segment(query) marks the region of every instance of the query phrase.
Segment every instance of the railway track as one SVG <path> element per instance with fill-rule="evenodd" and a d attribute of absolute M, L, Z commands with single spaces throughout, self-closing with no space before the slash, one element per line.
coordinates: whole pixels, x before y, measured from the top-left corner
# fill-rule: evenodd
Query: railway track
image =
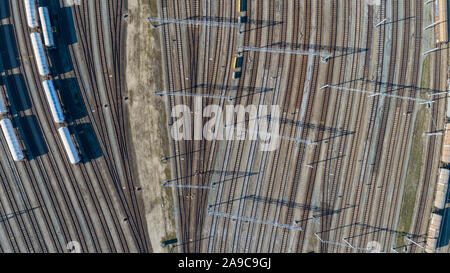
<path fill-rule="evenodd" d="M 247 5 L 249 22 L 274 22 L 281 17 L 281 24 L 253 28 L 252 23 L 245 24 L 241 36 L 224 28 L 162 26 L 165 50 L 163 58 L 167 67 L 166 86 L 168 90 L 205 94 L 226 94 L 224 86 L 235 86 L 229 82 L 237 83 L 235 104 L 247 105 L 269 103 L 280 105 L 282 111 L 280 135 L 293 138 L 315 140 L 318 145 L 311 149 L 305 145 L 281 139 L 279 149 L 271 153 L 258 153 L 257 142 L 239 141 L 195 141 L 171 142 L 172 153 L 187 156 L 173 160 L 174 172 L 180 180 L 176 183 L 197 186 L 209 186 L 215 181 L 215 191 L 201 189 L 175 189 L 184 252 L 300 252 L 313 248 L 322 252 L 347 251 L 360 251 L 372 241 L 379 242 L 385 252 L 393 243 L 404 174 L 411 140 L 407 137 L 412 129 L 413 117 L 402 113 L 414 111 L 416 104 L 380 96 L 373 98 L 328 90 L 319 93 L 320 84 L 347 83 L 353 88 L 371 89 L 374 82 L 375 92 L 396 92 L 397 86 L 417 83 L 420 64 L 422 8 L 419 3 L 389 2 L 383 1 L 380 7 L 367 6 L 363 2 L 333 1 L 331 7 L 326 7 L 324 2 L 295 1 L 287 3 L 250 1 Z M 235 46 L 241 43 L 252 46 L 323 50 L 329 48 L 333 56 L 322 66 L 319 57 L 291 56 L 279 56 L 271 53 L 243 52 L 244 60 L 241 79 L 231 81 L 231 72 L 218 56 L 220 51 L 230 62 Z M 161 18 L 189 18 L 199 16 L 210 18 L 236 18 L 234 3 L 216 3 L 222 13 L 217 14 L 213 4 L 187 0 L 183 2 L 160 1 Z M 295 232 L 274 226 L 206 214 L 207 209 L 231 215 L 240 215 L 264 221 L 289 225 L 296 224 L 302 228 L 302 232 Z M 280 94 L 245 94 L 246 86 L 255 87 L 265 88 L 273 84 Z M 193 106 L 193 99 L 169 97 L 168 101 L 169 111 L 178 103 Z M 394 22 L 375 27 L 376 21 L 387 16 L 387 3 Z M 323 169 L 318 166 L 307 169 L 305 164 L 309 161 L 322 162 Z M 324 241 L 317 246 L 313 241 L 316 230 Z M 377 231 L 361 234 L 361 226 L 366 229 L 372 227 Z M 345 244 L 342 238 L 348 238 L 357 249 Z M 203 99 L 204 106 L 214 103 L 214 99 Z M 399 96 L 412 95 L 406 90 L 399 90 Z M 418 36 L 412 43 L 409 38 L 414 31 Z M 414 27 L 408 19 L 418 17 Z M 320 124 L 316 127 L 310 126 L 315 120 Z M 390 51 L 390 57 L 385 59 L 385 51 Z M 329 30 L 327 39 L 323 33 L 325 29 Z M 407 66 L 413 58 L 415 66 Z M 206 56 L 198 55 L 200 49 Z M 195 196 L 195 201 L 185 196 Z"/>
<path fill-rule="evenodd" d="M 119 30 L 123 27 L 121 23 L 123 5 L 122 1 L 114 2 L 112 6 L 109 0 L 81 5 L 74 7 L 74 19 L 76 28 L 82 33 L 80 37 L 83 53 L 71 47 L 70 52 L 73 58 L 82 58 L 87 66 L 92 73 L 88 73 L 90 85 L 83 88 L 80 84 L 84 99 L 89 108 L 96 110 L 93 114 L 89 111 L 94 122 L 94 129 L 101 142 L 107 165 L 96 167 L 97 171 L 104 169 L 108 170 L 109 174 L 114 181 L 113 185 L 106 184 L 117 192 L 120 203 L 124 211 L 123 218 L 130 226 L 139 251 L 146 252 L 150 251 L 147 235 L 142 213 L 140 209 L 139 198 L 136 193 L 137 184 L 132 175 L 132 168 L 128 148 L 128 136 L 126 132 L 126 107 L 124 103 L 124 86 L 120 79 L 124 74 L 120 67 L 122 53 L 120 44 L 124 42 Z M 115 26 L 108 40 L 103 35 L 108 33 L 104 29 L 107 24 Z M 76 69 L 81 77 L 80 67 L 84 67 L 82 62 Z M 92 90 L 98 89 L 105 91 L 92 94 Z M 111 45 L 104 45 L 105 41 L 110 41 Z M 109 61 L 108 55 L 113 55 L 113 59 Z M 110 52 L 106 48 L 113 48 Z M 90 20 L 95 18 L 95 23 Z M 96 111 L 97 108 L 104 111 Z M 95 56 L 91 60 L 90 56 Z M 120 225 L 117 221 L 116 225 Z"/>
<path fill-rule="evenodd" d="M 15 181 L 18 188 L 12 191 L 13 184 L 2 184 L 8 198 L 8 205 L 1 199 L 0 204 L 3 208 L 11 208 L 15 211 L 25 211 L 16 216 L 18 223 L 8 222 L 13 220 L 7 220 L 3 226 L 11 238 L 8 246 L 2 246 L 2 250 L 14 252 L 64 252 L 67 242 L 75 240 L 79 242 L 83 252 L 122 252 L 149 251 L 150 247 L 146 237 L 146 229 L 143 225 L 132 177 L 131 167 L 129 166 L 126 130 L 126 111 L 120 99 L 124 88 L 110 84 L 109 88 L 114 89 L 116 97 L 110 97 L 112 107 L 123 108 L 116 110 L 116 118 L 114 122 L 119 132 L 121 150 L 125 157 L 119 161 L 126 166 L 125 175 L 127 184 L 131 189 L 127 196 L 122 192 L 123 188 L 117 177 L 118 170 L 110 162 L 112 158 L 103 158 L 87 161 L 78 166 L 72 166 L 67 160 L 61 143 L 56 138 L 56 127 L 53 123 L 45 99 L 36 68 L 31 59 L 21 58 L 25 64 L 18 67 L 19 71 L 27 76 L 22 84 L 19 77 L 12 77 L 8 84 L 21 87 L 22 95 L 11 103 L 10 109 L 22 137 L 28 128 L 32 128 L 33 135 L 37 135 L 36 130 L 42 129 L 43 140 L 50 150 L 39 157 L 29 153 L 35 160 L 18 163 L 8 164 L 15 179 L 1 181 Z M 14 28 L 15 41 L 19 42 L 17 54 L 20 58 L 23 52 L 32 52 L 28 35 L 30 30 L 26 26 L 23 4 L 14 2 L 11 6 L 11 21 Z M 113 152 L 104 148 L 111 140 L 104 137 L 106 129 L 99 126 L 103 120 L 96 117 L 91 114 L 85 119 L 75 119 L 68 113 L 70 125 L 80 144 L 81 126 L 86 122 L 92 122 L 95 131 L 104 145 L 102 151 Z M 122 54 L 118 50 L 122 41 L 119 29 L 123 29 L 120 16 L 113 20 L 115 27 L 111 34 L 115 38 L 113 43 L 114 65 L 119 68 Z M 105 9 L 115 15 L 121 15 L 123 1 L 116 2 L 112 5 L 103 0 L 102 6 L 97 7 L 96 13 L 105 16 Z M 30 110 L 16 109 L 13 103 L 27 103 L 24 94 L 30 92 Z M 80 83 L 88 110 L 100 108 L 89 104 L 90 95 Z M 62 50 L 50 53 L 51 64 L 57 66 L 54 57 L 60 55 L 61 59 L 67 58 Z M 34 137 L 33 143 L 23 142 L 28 152 L 44 149 L 32 147 L 40 141 Z M 83 74 L 79 68 L 80 63 L 74 62 L 74 72 L 81 78 Z M 118 83 L 123 73 L 120 69 L 111 69 L 119 76 L 114 81 Z M 10 178 L 4 164 L 0 174 Z M 53 11 L 60 12 L 58 3 L 52 3 Z M 71 80 L 65 75 L 60 73 L 58 80 Z M 36 117 L 35 121 L 26 119 L 30 114 Z M 99 27 L 98 37 L 106 29 Z M 75 57 L 75 51 L 70 46 L 68 50 Z M 82 36 L 86 46 L 90 46 L 86 41 L 88 36 Z M 85 25 L 80 30 L 90 30 Z M 110 66 L 104 70 L 111 71 Z M 19 192 L 22 197 L 17 200 Z M 54 66 L 51 71 L 56 72 Z M 83 156 L 89 155 L 83 152 Z M 16 204 L 14 208 L 10 204 Z"/>

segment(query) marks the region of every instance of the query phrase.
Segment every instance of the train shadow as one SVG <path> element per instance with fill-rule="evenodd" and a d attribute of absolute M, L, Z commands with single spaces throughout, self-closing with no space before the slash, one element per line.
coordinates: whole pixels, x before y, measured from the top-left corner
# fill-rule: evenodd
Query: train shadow
<path fill-rule="evenodd" d="M 24 78 L 22 74 L 14 74 L 6 76 L 7 87 L 6 85 L 6 92 L 10 103 L 15 112 L 21 112 L 26 110 L 31 109 L 31 102 L 29 94 L 27 90 L 26 83 Z"/>
<path fill-rule="evenodd" d="M 87 112 L 81 93 L 79 89 L 77 80 L 74 78 L 65 78 L 67 79 L 62 79 L 55 81 L 55 85 L 60 91 L 61 102 L 65 110 L 67 117 L 71 120 L 76 120 L 81 119 L 87 116 Z"/>
<path fill-rule="evenodd" d="M 66 46 L 74 44 L 78 42 L 78 41 L 75 29 L 73 16 L 71 7 L 62 7 L 59 5 L 59 1 L 49 1 L 49 9 L 51 16 L 51 20 L 58 31 L 59 35 L 54 35 L 61 38 L 63 42 L 62 44 L 66 45 Z"/>
<path fill-rule="evenodd" d="M 3 35 L 2 39 L 0 39 L 0 52 L 4 70 L 14 69 L 20 66 L 19 57 L 18 53 L 17 42 L 15 38 L 13 26 L 10 24 L 5 25 L 0 25 L 0 35 Z"/>
<path fill-rule="evenodd" d="M 73 32 L 75 32 L 73 24 L 72 18 L 68 19 L 64 16 L 67 12 L 68 16 L 72 16 L 70 8 L 52 8 L 51 14 L 53 15 L 57 14 L 59 16 L 52 16 L 52 22 L 58 30 L 67 29 L 67 31 L 61 32 L 61 35 L 54 35 L 55 42 L 56 48 L 48 51 L 52 66 L 52 73 L 55 75 L 62 74 L 73 71 L 73 66 L 70 55 L 68 47 L 72 44 L 77 43 L 76 37 L 75 33 L 71 34 Z M 69 9 L 69 12 L 68 12 L 64 9 Z M 70 21 L 70 23 L 65 21 Z M 75 37 L 72 37 L 73 34 Z"/>
<path fill-rule="evenodd" d="M 10 10 L 9 1 L 0 1 L 0 20 L 5 19 L 10 17 Z"/>
<path fill-rule="evenodd" d="M 35 115 L 27 115 L 25 116 L 17 117 L 17 121 L 21 124 L 21 128 L 19 130 L 21 134 L 27 153 L 27 157 L 30 161 L 40 156 L 44 155 L 48 153 L 48 148 L 45 141 L 43 133 L 39 125 L 39 123 Z"/>
<path fill-rule="evenodd" d="M 75 125 L 73 126 L 76 132 L 75 136 L 77 139 L 78 144 L 79 142 L 80 149 L 82 153 L 82 162 L 87 163 L 95 159 L 100 158 L 103 154 L 100 145 L 97 140 L 94 129 L 90 123 L 84 123 Z"/>

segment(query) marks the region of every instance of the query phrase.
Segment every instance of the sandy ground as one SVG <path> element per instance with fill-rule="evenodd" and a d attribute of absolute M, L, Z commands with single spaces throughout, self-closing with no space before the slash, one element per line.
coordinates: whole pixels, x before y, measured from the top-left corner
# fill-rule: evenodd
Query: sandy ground
<path fill-rule="evenodd" d="M 149 24 L 145 19 L 152 14 L 156 14 L 156 7 L 155 0 L 128 0 L 127 35 L 127 61 L 126 78 L 130 96 L 130 119 L 133 144 L 136 158 L 139 180 L 142 187 L 145 206 L 145 214 L 152 247 L 155 253 L 167 252 L 168 248 L 162 248 L 160 243 L 164 240 L 176 237 L 175 232 L 176 228 L 173 218 L 173 200 L 171 192 L 168 188 L 163 188 L 159 185 L 165 180 L 170 179 L 170 172 L 169 165 L 161 162 L 161 158 L 168 154 L 167 134 L 164 126 L 165 122 L 164 102 L 158 97 L 153 94 L 154 90 L 161 90 L 162 85 L 159 35 Z"/>

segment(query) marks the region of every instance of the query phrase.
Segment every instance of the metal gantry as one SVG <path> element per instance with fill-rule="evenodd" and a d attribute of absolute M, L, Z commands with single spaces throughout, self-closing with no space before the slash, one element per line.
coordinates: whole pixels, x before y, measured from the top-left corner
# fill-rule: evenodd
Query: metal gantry
<path fill-rule="evenodd" d="M 268 48 L 260 47 L 242 46 L 238 46 L 237 48 L 238 52 L 245 51 L 251 51 L 266 52 L 271 53 L 288 54 L 301 55 L 318 56 L 327 59 L 333 56 L 332 54 L 324 52 L 304 51 L 293 50 L 287 49 L 280 49 Z"/>
<path fill-rule="evenodd" d="M 173 184 L 165 183 L 160 185 L 163 187 L 181 188 L 199 189 L 206 189 L 213 190 L 216 188 L 213 186 L 206 186 L 188 185 L 183 185 Z"/>
<path fill-rule="evenodd" d="M 207 214 L 223 217 L 232 219 L 240 221 L 244 221 L 256 223 L 273 226 L 286 229 L 297 230 L 302 231 L 302 227 L 294 225 L 283 224 L 276 222 L 266 221 L 258 219 L 246 217 L 247 216 L 238 215 L 234 215 L 211 210 L 208 210 Z"/>
<path fill-rule="evenodd" d="M 213 98 L 218 99 L 224 99 L 233 100 L 234 97 L 232 96 L 221 95 L 207 94 L 198 94 L 190 93 L 172 92 L 156 91 L 154 92 L 156 95 L 163 96 L 163 95 L 170 96 L 191 97 Z"/>
<path fill-rule="evenodd" d="M 163 187 L 184 188 L 197 189 L 207 189 L 214 190 L 215 188 L 215 186 L 200 185 L 186 185 L 174 184 L 171 182 L 175 182 L 177 181 L 185 179 L 183 178 L 188 178 L 196 176 L 197 175 L 190 175 L 192 176 L 188 176 L 181 178 L 177 178 L 169 180 L 167 180 L 162 184 L 160 185 Z"/>
<path fill-rule="evenodd" d="M 326 85 L 322 87 L 321 86 L 320 90 L 325 90 L 323 89 L 329 88 L 346 91 L 356 92 L 369 94 L 370 96 L 368 97 L 382 96 L 400 99 L 414 101 L 419 103 L 420 104 L 427 104 L 432 103 L 435 101 L 420 99 L 421 98 L 408 97 L 390 94 L 385 93 L 381 92 L 377 92 L 365 90 L 350 88 L 333 85 Z"/>
<path fill-rule="evenodd" d="M 170 23 L 180 24 L 193 25 L 201 25 L 213 27 L 224 27 L 239 28 L 241 24 L 239 23 L 228 22 L 212 21 L 206 21 L 187 19 L 172 19 L 166 18 L 148 17 L 147 19 L 153 26 L 153 22 L 158 22 L 163 24 Z"/>
<path fill-rule="evenodd" d="M 425 248 L 419 244 L 411 239 L 409 236 L 406 236 L 405 239 L 409 242 L 417 246 L 418 247 L 422 248 L 423 249 Z"/>
<path fill-rule="evenodd" d="M 439 21 L 434 22 L 431 24 L 425 27 L 424 30 L 426 30 L 435 26 L 443 22 L 439 20 Z"/>
<path fill-rule="evenodd" d="M 363 248 L 354 246 L 345 238 L 341 239 L 345 242 L 343 243 L 337 242 L 324 240 L 319 236 L 318 232 L 315 232 L 314 234 L 317 239 L 322 243 L 323 243 L 340 246 L 354 249 L 356 250 L 373 252 L 373 249 L 371 248 Z"/>
<path fill-rule="evenodd" d="M 388 18 L 385 18 L 377 24 L 376 27 L 378 27 L 382 25 L 387 22 Z"/>
<path fill-rule="evenodd" d="M 427 51 L 423 53 L 423 57 L 424 56 L 437 51 L 441 49 L 438 47 L 436 48 L 434 48 Z"/>

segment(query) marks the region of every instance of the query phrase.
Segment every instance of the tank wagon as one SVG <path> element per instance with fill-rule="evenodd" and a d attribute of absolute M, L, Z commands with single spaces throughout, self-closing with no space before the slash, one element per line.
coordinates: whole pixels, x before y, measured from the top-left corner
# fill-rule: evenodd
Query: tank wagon
<path fill-rule="evenodd" d="M 26 10 L 27 23 L 30 28 L 37 28 L 38 26 L 37 16 L 36 9 L 36 4 L 34 0 L 24 0 L 25 12 Z"/>
<path fill-rule="evenodd" d="M 76 164 L 80 162 L 80 158 L 77 152 L 77 150 L 73 142 L 69 132 L 68 128 L 64 126 L 65 127 L 59 127 L 58 132 L 62 141 L 67 154 L 69 158 L 69 160 L 72 164 Z"/>
<path fill-rule="evenodd" d="M 49 11 L 47 7 L 39 7 L 38 9 L 41 23 L 45 46 L 49 48 L 50 49 L 55 48 L 54 38 L 53 36 L 52 27 L 50 19 Z"/>
<path fill-rule="evenodd" d="M 45 53 L 40 35 L 36 32 L 34 32 L 30 34 L 34 54 L 38 69 L 41 76 L 45 76 L 49 74 L 49 70 L 46 58 L 46 54 Z"/>
<path fill-rule="evenodd" d="M 55 123 L 61 123 L 65 121 L 65 120 L 62 108 L 58 97 L 52 80 L 46 80 L 42 82 L 42 83 L 51 112 Z"/>
<path fill-rule="evenodd" d="M 2 119 L 1 121 L 0 119 L 0 124 L 4 135 L 6 139 L 10 152 L 14 161 L 20 161 L 24 159 L 24 155 L 13 127 L 10 119 Z"/>

